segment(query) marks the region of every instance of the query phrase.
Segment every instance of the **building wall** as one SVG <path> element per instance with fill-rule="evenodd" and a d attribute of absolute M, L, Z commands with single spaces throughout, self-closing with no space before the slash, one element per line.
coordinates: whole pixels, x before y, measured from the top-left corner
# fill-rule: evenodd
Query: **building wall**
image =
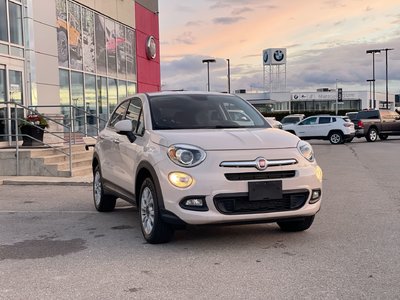
<path fill-rule="evenodd" d="M 161 87 L 160 71 L 159 30 L 159 26 L 158 13 L 150 10 L 138 3 L 136 3 L 136 41 L 137 63 L 137 85 L 138 92 L 145 92 L 160 91 Z M 155 38 L 156 46 L 156 56 L 153 60 L 148 58 L 146 52 L 146 43 L 149 36 L 153 36 Z M 153 0 L 148 2 L 154 2 Z"/>

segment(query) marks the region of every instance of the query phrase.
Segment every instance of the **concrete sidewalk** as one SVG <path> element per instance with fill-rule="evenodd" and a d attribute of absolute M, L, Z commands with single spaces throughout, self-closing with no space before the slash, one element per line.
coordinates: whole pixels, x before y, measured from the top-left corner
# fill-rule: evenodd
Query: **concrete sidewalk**
<path fill-rule="evenodd" d="M 88 176 L 82 177 L 78 176 L 72 177 L 54 177 L 32 176 L 0 176 L 0 185 L 52 185 L 75 186 L 88 186 L 92 185 L 93 178 Z"/>

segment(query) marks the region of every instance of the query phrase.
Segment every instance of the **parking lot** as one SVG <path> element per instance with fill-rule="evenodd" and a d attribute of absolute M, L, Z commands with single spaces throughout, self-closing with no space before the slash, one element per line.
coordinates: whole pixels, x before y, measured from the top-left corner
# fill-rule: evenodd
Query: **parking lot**
<path fill-rule="evenodd" d="M 120 201 L 117 211 L 102 214 L 94 210 L 90 186 L 0 186 L 0 299 L 242 299 L 398 299 L 400 294 L 399 280 L 400 268 L 400 211 L 399 158 L 400 137 L 369 143 L 362 138 L 343 145 L 332 145 L 327 141 L 311 140 L 317 159 L 324 173 L 322 209 L 317 215 L 313 225 L 308 231 L 297 233 L 282 233 L 276 224 L 228 226 L 193 226 L 184 231 L 177 231 L 174 239 L 169 244 L 153 245 L 145 243 L 141 233 L 137 209 Z"/>

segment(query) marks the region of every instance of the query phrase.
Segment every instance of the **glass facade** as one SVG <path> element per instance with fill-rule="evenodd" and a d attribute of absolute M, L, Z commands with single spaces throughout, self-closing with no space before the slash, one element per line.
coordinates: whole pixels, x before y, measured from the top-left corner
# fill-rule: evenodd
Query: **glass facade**
<path fill-rule="evenodd" d="M 136 74 L 135 31 L 128 27 L 71 0 L 56 0 L 58 59 L 60 71 L 60 100 L 61 104 L 75 105 L 80 113 L 75 112 L 76 124 L 76 129 L 90 133 L 98 128 L 102 129 L 110 114 L 116 106 L 119 100 L 136 93 Z M 65 83 L 69 85 L 67 95 Z M 100 119 L 97 123 L 96 115 Z"/>

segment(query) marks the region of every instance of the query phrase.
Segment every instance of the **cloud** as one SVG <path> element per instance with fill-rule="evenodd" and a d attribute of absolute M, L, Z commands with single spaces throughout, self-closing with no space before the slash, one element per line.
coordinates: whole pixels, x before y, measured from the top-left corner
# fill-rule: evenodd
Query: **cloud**
<path fill-rule="evenodd" d="M 220 17 L 218 18 L 214 18 L 213 21 L 214 24 L 219 24 L 228 25 L 236 23 L 240 21 L 241 20 L 246 19 L 243 17 Z"/>
<path fill-rule="evenodd" d="M 243 7 L 245 8 L 237 8 L 232 11 L 232 15 L 238 15 L 253 11 L 254 10 L 248 7 Z"/>
<path fill-rule="evenodd" d="M 205 23 L 202 21 L 190 21 L 186 23 L 186 27 L 187 26 L 197 27 L 202 25 Z"/>
<path fill-rule="evenodd" d="M 194 37 L 192 32 L 183 32 L 181 36 L 176 38 L 175 41 L 177 43 L 182 44 L 191 45 L 195 43 L 195 37 Z"/>

